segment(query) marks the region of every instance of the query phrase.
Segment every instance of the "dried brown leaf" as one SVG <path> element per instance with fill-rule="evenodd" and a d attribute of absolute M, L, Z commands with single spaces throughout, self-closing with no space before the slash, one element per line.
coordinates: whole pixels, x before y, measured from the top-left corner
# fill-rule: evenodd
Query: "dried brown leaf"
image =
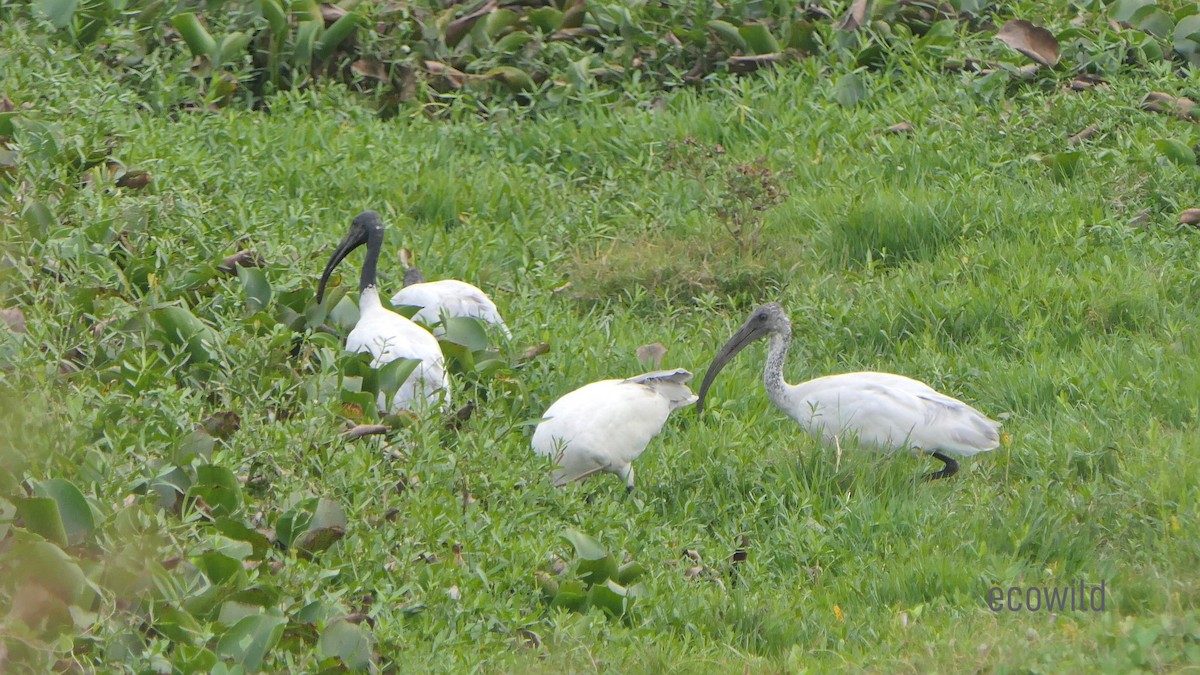
<path fill-rule="evenodd" d="M 523 363 L 531 360 L 550 351 L 551 347 L 549 343 L 543 342 L 526 349 L 517 359 L 517 363 Z"/>
<path fill-rule="evenodd" d="M 1011 48 L 1029 57 L 1038 63 L 1048 67 L 1054 67 L 1059 62 L 1059 43 L 1052 33 L 1025 20 L 1014 19 L 1005 23 L 995 37 Z"/>
<path fill-rule="evenodd" d="M 667 348 L 659 342 L 637 347 L 636 354 L 639 361 L 644 367 L 656 370 L 660 369 L 664 357 L 667 352 Z"/>
<path fill-rule="evenodd" d="M 1177 97 L 1161 92 L 1152 92 L 1143 99 L 1142 104 L 1143 109 L 1155 112 L 1174 115 L 1182 119 L 1193 121 L 1200 120 L 1200 108 L 1197 108 L 1195 102 L 1185 97 Z"/>
<path fill-rule="evenodd" d="M 1185 225 L 1191 225 L 1193 226 L 1200 225 L 1200 208 L 1189 208 L 1182 212 L 1179 217 L 1179 223 Z"/>
<path fill-rule="evenodd" d="M 197 431 L 204 431 L 214 438 L 225 441 L 241 428 L 241 418 L 235 411 L 223 411 L 212 415 L 204 419 L 197 427 Z"/>
<path fill-rule="evenodd" d="M 447 26 L 444 36 L 446 46 L 452 48 L 460 42 L 465 35 L 469 33 L 478 20 L 495 11 L 499 5 L 498 0 L 489 0 L 486 4 L 478 9 L 453 21 Z"/>
<path fill-rule="evenodd" d="M 15 110 L 15 106 L 12 100 L 6 95 L 0 95 L 0 113 L 11 112 Z"/>
<path fill-rule="evenodd" d="M 570 41 L 582 38 L 598 37 L 602 34 L 600 30 L 597 26 L 580 26 L 578 27 L 563 28 L 556 31 L 549 36 L 548 41 Z"/>
<path fill-rule="evenodd" d="M 348 14 L 347 10 L 335 4 L 329 3 L 320 3 L 320 11 L 326 27 L 330 26 L 338 20 Z"/>
<path fill-rule="evenodd" d="M 375 59 L 368 58 L 366 59 L 359 59 L 351 64 L 351 71 L 359 76 L 380 81 L 387 81 L 388 77 L 387 68 L 385 64 Z"/>
<path fill-rule="evenodd" d="M 1097 125 L 1091 125 L 1080 131 L 1068 138 L 1068 142 L 1071 144 L 1078 144 L 1096 135 L 1100 131 Z"/>
<path fill-rule="evenodd" d="M 839 29 L 847 31 L 855 31 L 866 25 L 869 15 L 870 4 L 871 0 L 855 0 L 846 14 L 836 27 Z"/>
<path fill-rule="evenodd" d="M 265 260 L 260 254 L 253 250 L 246 249 L 240 251 L 225 258 L 217 268 L 221 272 L 231 275 L 237 275 L 236 267 L 253 267 L 260 268 L 265 265 Z"/>
<path fill-rule="evenodd" d="M 343 437 L 347 440 L 355 440 L 367 436 L 385 434 L 389 432 L 389 427 L 382 425 L 364 425 L 360 424 L 353 427 L 343 433 Z"/>
<path fill-rule="evenodd" d="M 0 308 L 0 321 L 3 321 L 12 332 L 23 334 L 27 333 L 26 322 L 23 312 L 18 308 Z"/>
<path fill-rule="evenodd" d="M 893 134 L 904 134 L 913 133 L 914 127 L 909 121 L 903 121 L 887 127 L 886 131 Z"/>
<path fill-rule="evenodd" d="M 436 61 L 427 60 L 424 63 L 426 70 L 432 75 L 443 79 L 454 89 L 461 89 L 467 79 L 466 74 L 446 64 Z"/>
<path fill-rule="evenodd" d="M 732 56 L 727 59 L 727 68 L 730 73 L 745 73 L 754 71 L 766 66 L 770 66 L 779 63 L 782 59 L 782 54 L 778 53 L 770 53 L 761 55 L 745 56 Z"/>
<path fill-rule="evenodd" d="M 127 170 L 127 171 L 116 180 L 116 186 L 135 190 L 144 188 L 153 180 L 152 176 L 148 171 L 137 169 Z"/>

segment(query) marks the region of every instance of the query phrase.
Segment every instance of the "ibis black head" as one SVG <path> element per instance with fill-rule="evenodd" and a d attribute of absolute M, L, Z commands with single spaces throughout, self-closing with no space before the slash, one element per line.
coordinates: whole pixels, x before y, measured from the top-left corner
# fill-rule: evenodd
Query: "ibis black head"
<path fill-rule="evenodd" d="M 751 343 L 772 334 L 790 334 L 791 328 L 790 321 L 784 309 L 777 303 L 767 303 L 756 308 L 736 333 L 721 347 L 707 370 L 698 393 L 698 399 L 696 405 L 697 413 L 702 412 L 707 391 L 716 377 L 729 361 Z"/>
<path fill-rule="evenodd" d="M 368 251 L 360 279 L 360 291 L 376 283 L 376 266 L 383 239 L 384 226 L 378 212 L 367 210 L 355 217 L 348 232 L 338 245 L 324 270 L 320 280 L 317 296 L 318 303 L 322 300 L 327 282 L 334 268 L 354 250 L 360 246 L 367 245 Z"/>

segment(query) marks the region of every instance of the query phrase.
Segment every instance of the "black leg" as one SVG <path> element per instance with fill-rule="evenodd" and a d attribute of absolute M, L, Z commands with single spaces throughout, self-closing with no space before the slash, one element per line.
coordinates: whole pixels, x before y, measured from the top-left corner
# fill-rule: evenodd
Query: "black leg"
<path fill-rule="evenodd" d="M 634 488 L 635 487 L 631 484 L 627 484 L 629 485 L 626 485 L 626 490 L 627 494 L 631 494 L 633 492 Z"/>
<path fill-rule="evenodd" d="M 931 456 L 940 460 L 944 463 L 943 469 L 925 475 L 923 480 L 933 480 L 950 477 L 957 473 L 959 469 L 957 461 L 950 457 L 940 452 L 934 451 Z"/>

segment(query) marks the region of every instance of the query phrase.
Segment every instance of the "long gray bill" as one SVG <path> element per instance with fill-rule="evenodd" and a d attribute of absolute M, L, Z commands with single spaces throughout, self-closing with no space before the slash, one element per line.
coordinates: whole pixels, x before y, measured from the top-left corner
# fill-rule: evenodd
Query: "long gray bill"
<path fill-rule="evenodd" d="M 708 389 L 721 371 L 735 356 L 747 346 L 767 334 L 758 326 L 753 326 L 748 323 L 744 325 L 721 347 L 708 368 L 697 394 L 696 410 L 698 415 L 702 413 Z"/>

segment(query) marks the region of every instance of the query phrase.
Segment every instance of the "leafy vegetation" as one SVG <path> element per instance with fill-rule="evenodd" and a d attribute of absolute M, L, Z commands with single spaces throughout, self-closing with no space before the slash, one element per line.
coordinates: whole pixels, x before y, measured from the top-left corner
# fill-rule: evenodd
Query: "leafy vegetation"
<path fill-rule="evenodd" d="M 924 3 L 607 3 L 341 6 L 168 2 L 98 2 L 0 5 L 0 229 L 0 669 L 43 671 L 610 670 L 1167 671 L 1200 662 L 1200 507 L 1197 185 L 1193 6 L 1189 3 Z M 754 302 L 781 301 L 796 324 L 791 379 L 869 368 L 914 375 L 1005 420 L 1005 444 L 948 481 L 924 485 L 919 458 L 822 449 L 768 404 L 751 357 L 731 365 L 702 418 L 679 414 L 639 461 L 635 493 L 603 477 L 557 491 L 529 447 L 528 430 L 554 398 L 588 381 L 640 373 L 638 345 L 666 344 L 665 366 L 701 370 Z M 489 291 L 516 335 L 504 343 L 473 321 L 451 322 L 443 342 L 465 418 L 381 416 L 376 404 L 410 363 L 375 371 L 340 347 L 357 314 L 353 281 L 336 278 L 325 302 L 315 303 L 316 277 L 350 217 L 371 207 L 390 224 L 380 269 L 384 290 L 399 287 L 401 246 L 418 253 L 430 278 L 463 278 Z M 993 613 L 986 603 L 991 586 L 1064 586 L 1081 578 L 1109 589 L 1104 612 Z"/>

